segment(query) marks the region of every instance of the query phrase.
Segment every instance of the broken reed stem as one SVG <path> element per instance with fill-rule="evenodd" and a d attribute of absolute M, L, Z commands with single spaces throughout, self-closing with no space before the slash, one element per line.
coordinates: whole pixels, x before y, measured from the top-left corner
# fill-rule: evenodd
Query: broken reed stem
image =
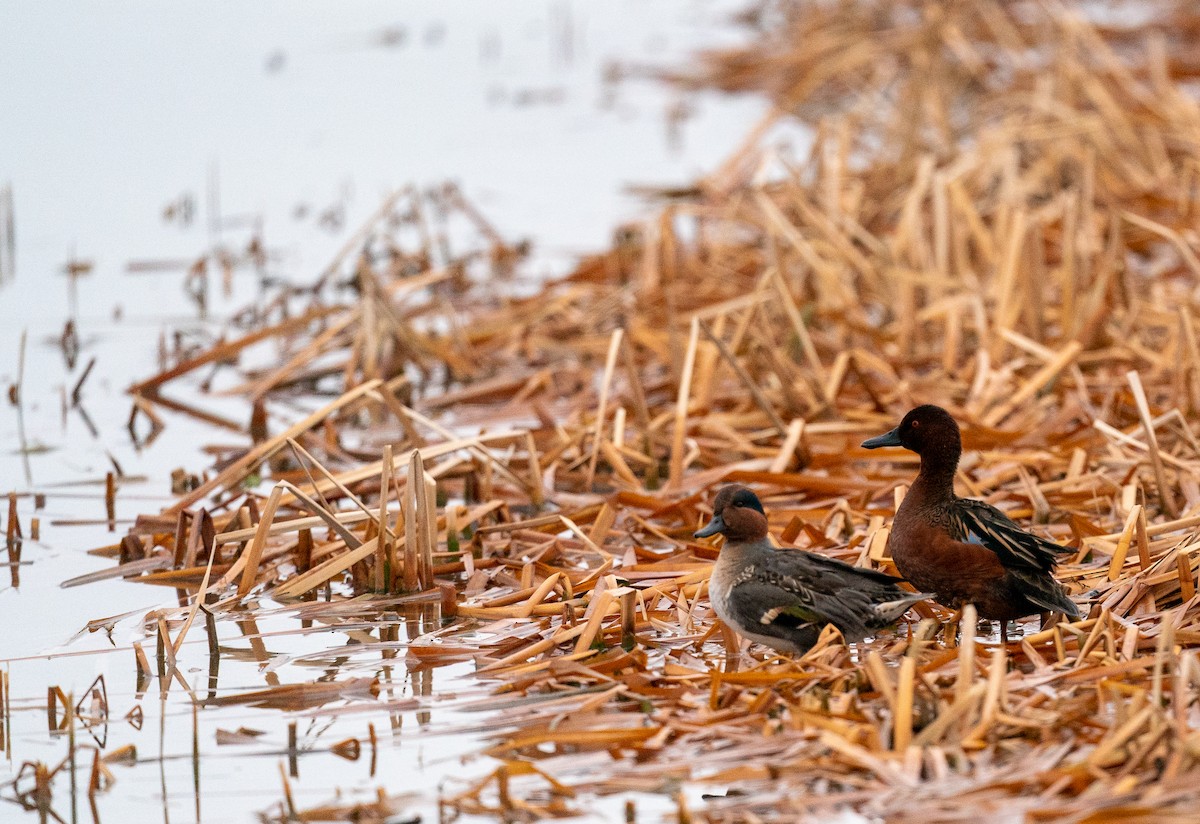
<path fill-rule="evenodd" d="M 1126 374 L 1143 426 L 1160 502 L 1170 517 L 1177 518 L 1180 514 L 1175 499 L 1168 486 L 1159 450 L 1154 424 L 1140 376 L 1136 370 L 1130 370 Z"/>
<path fill-rule="evenodd" d="M 393 542 L 388 540 L 389 526 L 387 516 L 387 506 L 390 494 L 390 482 L 393 472 L 392 446 L 386 443 L 383 450 L 377 525 L 377 533 L 379 540 L 376 553 L 374 575 L 376 592 L 390 592 L 394 571 L 389 564 L 393 553 Z"/>
<path fill-rule="evenodd" d="M 298 778 L 298 767 L 297 724 L 294 720 L 288 723 L 287 732 L 288 775 L 293 778 Z"/>
<path fill-rule="evenodd" d="M 287 443 L 296 455 L 300 463 L 307 461 L 306 470 L 308 465 L 315 467 L 328 483 L 340 492 L 362 512 L 369 517 L 374 517 L 375 513 L 356 495 L 349 488 L 344 481 L 331 472 L 295 439 L 288 439 Z M 287 482 L 289 492 L 299 498 L 306 500 L 317 511 L 328 510 L 328 503 L 320 485 L 308 474 L 309 479 L 314 491 L 325 503 L 325 507 L 319 507 L 299 489 Z M 383 472 L 383 462 L 381 458 L 380 471 Z"/>
<path fill-rule="evenodd" d="M 635 612 L 637 600 L 637 591 L 631 589 L 620 596 L 621 626 L 622 634 L 621 645 L 627 652 L 632 651 L 637 644 L 637 640 L 635 632 L 636 622 Z"/>
<path fill-rule="evenodd" d="M 540 508 L 545 502 L 543 487 L 542 467 L 541 462 L 533 433 L 527 431 L 524 437 L 528 459 L 530 480 L 530 500 L 533 505 Z"/>
<path fill-rule="evenodd" d="M 612 332 L 606 357 L 595 421 L 595 426 L 585 483 L 585 487 L 589 489 L 593 488 L 600 446 L 604 438 L 604 429 L 606 417 L 608 397 L 623 337 L 623 329 L 617 328 Z"/>
<path fill-rule="evenodd" d="M 596 641 L 603 621 L 612 603 L 614 594 L 611 589 L 604 589 L 589 604 L 590 614 L 577 639 L 574 649 L 575 654 L 585 653 Z"/>
<path fill-rule="evenodd" d="M 1135 536 L 1137 543 L 1140 570 L 1144 571 L 1150 567 L 1151 563 L 1147 518 L 1143 506 L 1137 505 L 1138 515 L 1135 528 Z"/>
<path fill-rule="evenodd" d="M 284 798 L 284 808 L 287 821 L 296 821 L 300 820 L 289 778 L 287 769 L 282 761 L 280 761 L 278 767 L 282 782 Z"/>
<path fill-rule="evenodd" d="M 437 542 L 436 509 L 436 482 L 425 472 L 420 452 L 414 451 L 409 464 L 408 484 L 405 490 L 405 552 L 404 575 L 405 589 L 410 591 L 430 589 L 433 585 L 433 552 Z"/>
<path fill-rule="evenodd" d="M 139 693 L 144 689 L 143 683 L 148 684 L 154 674 L 141 642 L 133 642 L 132 646 L 135 656 L 136 675 Z"/>
<path fill-rule="evenodd" d="M 708 340 L 713 343 L 722 359 L 727 363 L 754 400 L 756 405 L 763 411 L 777 431 L 781 434 L 788 432 L 790 441 L 790 432 L 778 415 L 770 401 L 763 393 L 754 379 L 738 361 L 725 342 L 711 332 L 707 325 L 697 321 L 699 328 Z"/>
<path fill-rule="evenodd" d="M 496 456 L 490 449 L 483 445 L 486 441 L 498 438 L 510 438 L 525 433 L 521 430 L 515 430 L 508 433 L 497 433 L 493 435 L 481 435 L 467 439 L 456 439 L 450 430 L 410 407 L 404 407 L 405 414 L 432 430 L 451 443 L 458 441 L 462 446 L 487 464 L 489 469 L 493 469 L 520 487 L 524 488 L 536 504 L 541 505 L 543 495 L 539 478 L 536 484 L 531 485 Z M 423 450 L 428 459 L 447 450 L 447 445 L 432 445 Z"/>
<path fill-rule="evenodd" d="M 205 570 L 199 589 L 196 594 L 190 607 L 183 626 L 180 630 L 174 642 L 173 647 L 174 654 L 178 656 L 184 641 L 194 621 L 197 611 L 202 608 L 203 602 L 208 592 L 209 581 L 216 556 L 216 551 L 209 553 L 208 561 Z M 195 528 L 199 533 L 198 524 Z"/>
<path fill-rule="evenodd" d="M 70 393 L 71 405 L 74 407 L 78 406 L 81 400 L 82 387 L 91 373 L 96 363 L 96 358 L 92 356 Z"/>
<path fill-rule="evenodd" d="M 377 379 L 368 381 L 352 389 L 277 435 L 253 447 L 243 456 L 165 510 L 165 514 L 175 514 L 201 500 L 217 489 L 226 488 L 243 480 L 250 470 L 286 444 L 288 440 L 296 438 L 333 414 L 379 386 L 382 382 Z"/>
<path fill-rule="evenodd" d="M 115 531 L 116 523 L 115 500 L 116 491 L 115 476 L 111 471 L 106 473 L 105 484 L 105 500 L 106 514 L 109 532 Z"/>
<path fill-rule="evenodd" d="M 690 388 L 698 344 L 700 320 L 692 318 L 687 348 L 681 373 L 675 410 L 673 432 L 670 457 L 668 487 L 674 489 L 682 485 L 684 466 L 684 450 L 687 427 L 688 404 L 690 395 Z"/>
<path fill-rule="evenodd" d="M 814 382 L 818 386 L 828 386 L 828 379 L 822 361 L 801 314 L 784 280 L 783 275 L 777 267 L 772 267 L 771 273 L 785 313 L 796 336 L 808 364 L 815 374 Z"/>
<path fill-rule="evenodd" d="M 978 620 L 977 609 L 974 604 L 969 603 L 963 606 L 959 618 L 958 624 L 961 634 L 958 649 L 958 672 L 956 684 L 956 694 L 960 698 L 970 690 L 975 678 L 976 637 Z"/>
<path fill-rule="evenodd" d="M 67 695 L 66 719 L 68 738 L 68 756 L 67 760 L 69 773 L 69 784 L 71 815 L 71 820 L 75 822 L 78 818 L 77 807 L 77 784 L 76 771 L 77 767 L 76 722 L 74 692 Z"/>
<path fill-rule="evenodd" d="M 1032 398 L 1074 361 L 1083 349 L 1081 342 L 1072 340 L 1013 394 L 993 411 L 984 416 L 983 423 L 990 427 L 995 427 L 1003 421 L 1015 410 Z"/>
<path fill-rule="evenodd" d="M 1108 581 L 1115 581 L 1121 576 L 1129 548 L 1134 538 L 1135 528 L 1142 515 L 1142 506 L 1138 504 L 1131 508 L 1126 518 L 1125 524 L 1110 562 L 1108 574 Z"/>
<path fill-rule="evenodd" d="M 18 540 L 21 536 L 21 532 L 17 506 L 17 496 L 15 492 L 8 493 L 8 511 L 6 525 L 6 547 L 11 556 L 11 554 Z"/>
<path fill-rule="evenodd" d="M 206 637 L 209 655 L 208 667 L 209 671 L 210 693 L 215 690 L 220 661 L 220 653 L 219 638 L 217 629 L 216 616 L 209 610 L 203 607 L 200 608 L 204 611 L 205 621 Z"/>
<path fill-rule="evenodd" d="M 436 481 L 427 473 L 423 473 L 423 493 L 421 514 L 423 518 L 423 543 L 421 549 L 421 589 L 426 590 L 434 587 L 433 554 L 437 544 L 437 512 L 436 508 L 437 492 Z"/>
<path fill-rule="evenodd" d="M 414 451 L 410 458 L 407 483 L 404 492 L 405 545 L 403 571 L 404 590 L 411 592 L 420 588 L 419 561 L 419 545 L 418 532 L 420 528 L 416 508 L 417 489 L 423 489 L 423 466 L 419 451 Z"/>
<path fill-rule="evenodd" d="M 1191 567 L 1190 555 L 1182 550 L 1176 553 L 1177 572 L 1180 585 L 1180 593 L 1181 599 L 1185 604 L 1189 603 L 1196 593 L 1196 586 Z"/>
<path fill-rule="evenodd" d="M 356 564 L 374 555 L 378 541 L 378 535 L 355 549 L 329 558 L 317 566 L 300 575 L 287 580 L 272 591 L 273 597 L 280 598 L 299 596 L 327 583 Z M 411 589 L 417 589 L 415 584 Z"/>
<path fill-rule="evenodd" d="M 253 538 L 241 557 L 245 559 L 241 577 L 237 592 L 239 598 L 245 597 L 255 585 L 258 576 L 260 563 L 271 523 L 272 523 L 284 490 L 282 486 L 277 485 L 272 489 L 262 513 Z"/>
<path fill-rule="evenodd" d="M 803 443 L 805 427 L 805 421 L 801 418 L 795 418 L 788 425 L 784 442 L 768 471 L 775 474 L 785 472 L 796 458 L 797 453 L 801 448 Z"/>
<path fill-rule="evenodd" d="M 895 726 L 893 734 L 893 750 L 902 753 L 906 750 L 912 741 L 913 729 L 913 707 L 916 658 L 906 655 L 901 660 L 896 691 Z"/>

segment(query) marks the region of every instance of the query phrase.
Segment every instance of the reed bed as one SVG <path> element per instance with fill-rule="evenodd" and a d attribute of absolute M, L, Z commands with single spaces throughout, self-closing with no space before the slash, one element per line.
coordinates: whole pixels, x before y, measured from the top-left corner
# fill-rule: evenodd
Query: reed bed
<path fill-rule="evenodd" d="M 156 615 L 159 672 L 168 682 L 185 636 L 214 619 L 244 620 L 269 603 L 296 606 L 308 619 L 357 620 L 413 603 L 439 604 L 445 623 L 406 647 L 412 668 L 469 660 L 495 689 L 485 748 L 498 766 L 485 780 L 446 791 L 443 813 L 534 820 L 585 810 L 589 796 L 626 792 L 667 794 L 680 821 L 814 820 L 847 809 L 888 820 L 1191 820 L 1200 747 L 1200 599 L 1200 445 L 1191 422 L 1200 405 L 1197 217 L 1200 146 L 1193 43 L 1200 19 L 1186 3 L 1122 7 L 1101 25 L 1067 4 L 968 0 L 952 2 L 766 2 L 750 17 L 761 28 L 749 47 L 709 55 L 677 84 L 767 94 L 774 106 L 730 160 L 690 190 L 667 193 L 653 218 L 617 230 L 611 248 L 550 283 L 521 278 L 522 245 L 508 243 L 456 189 L 398 192 L 360 229 L 310 289 L 281 288 L 216 344 L 169 357 L 163 372 L 133 387 L 135 429 L 161 429 L 167 409 L 210 419 L 249 437 L 164 511 L 145 515 L 108 553 L 119 562 L 103 574 L 187 591 L 183 606 Z M 965 426 L 959 493 L 982 498 L 1075 550 L 1059 576 L 1090 610 L 1084 621 L 1026 630 L 1005 649 L 967 613 L 956 632 L 945 609 L 923 604 L 897 632 L 849 648 L 832 632 L 796 660 L 741 649 L 714 624 L 705 589 L 716 548 L 691 539 L 718 485 L 738 480 L 760 491 L 778 542 L 888 570 L 887 526 L 916 468 L 915 455 L 867 453 L 856 445 L 923 401 L 947 406 Z M 260 706 L 298 707 L 379 690 L 357 681 L 272 687 L 245 697 Z M 172 386 L 200 380 L 213 392 L 247 399 L 247 426 L 220 417 Z M 310 814 L 380 821 L 398 809 L 382 789 L 377 804 L 323 808 Z M 811 129 L 811 146 L 776 148 L 773 130 L 791 122 Z M 455 221 L 480 241 L 464 250 L 453 243 Z M 304 816 L 288 794 L 275 817 Z"/>

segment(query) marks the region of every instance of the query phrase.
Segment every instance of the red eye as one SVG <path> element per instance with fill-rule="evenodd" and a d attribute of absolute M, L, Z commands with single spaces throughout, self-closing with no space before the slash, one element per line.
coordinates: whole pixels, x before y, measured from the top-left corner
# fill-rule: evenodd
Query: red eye
<path fill-rule="evenodd" d="M 910 423 L 910 427 L 913 428 L 918 428 L 920 424 L 919 421 L 914 420 Z"/>

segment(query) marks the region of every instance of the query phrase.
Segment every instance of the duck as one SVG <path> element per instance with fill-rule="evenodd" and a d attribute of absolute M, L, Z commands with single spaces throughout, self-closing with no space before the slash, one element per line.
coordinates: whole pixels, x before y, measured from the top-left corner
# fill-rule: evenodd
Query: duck
<path fill-rule="evenodd" d="M 731 484 L 720 489 L 714 501 L 712 519 L 693 535 L 699 539 L 721 534 L 725 537 L 711 575 L 709 593 L 712 607 L 723 623 L 741 636 L 784 653 L 800 654 L 812 649 L 825 625 L 834 624 L 848 642 L 858 641 L 896 622 L 912 605 L 932 596 L 903 590 L 897 577 L 798 549 L 778 549 L 768 539 L 768 519 L 758 496 L 745 485 Z"/>
<path fill-rule="evenodd" d="M 861 443 L 867 450 L 898 445 L 920 455 L 920 470 L 895 515 L 888 545 L 897 570 L 917 588 L 934 593 L 935 601 L 958 611 L 968 602 L 975 605 L 979 617 L 1001 621 L 1001 642 L 1007 644 L 1008 621 L 1040 613 L 1059 613 L 1074 621 L 1082 617 L 1079 609 L 1053 574 L 1060 557 L 1074 550 L 1026 531 L 997 508 L 979 500 L 957 497 L 952 486 L 962 451 L 960 426 L 947 410 L 928 403 L 910 410 L 895 429 Z"/>

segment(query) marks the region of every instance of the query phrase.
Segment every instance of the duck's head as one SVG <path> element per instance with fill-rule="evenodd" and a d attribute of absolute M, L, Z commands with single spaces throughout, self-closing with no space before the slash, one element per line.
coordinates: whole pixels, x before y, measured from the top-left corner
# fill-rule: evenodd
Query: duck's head
<path fill-rule="evenodd" d="M 735 484 L 723 487 L 718 493 L 713 503 L 713 516 L 709 523 L 695 533 L 693 537 L 702 538 L 720 533 L 725 535 L 728 542 L 752 542 L 766 538 L 768 528 L 768 521 L 762 505 L 755 493 L 747 487 Z"/>
<path fill-rule="evenodd" d="M 886 446 L 901 446 L 923 456 L 932 453 L 953 453 L 956 457 L 961 451 L 961 437 L 958 425 L 954 419 L 946 410 L 934 405 L 926 404 L 913 409 L 905 415 L 899 426 L 884 434 L 865 441 L 860 445 L 868 450 Z"/>

